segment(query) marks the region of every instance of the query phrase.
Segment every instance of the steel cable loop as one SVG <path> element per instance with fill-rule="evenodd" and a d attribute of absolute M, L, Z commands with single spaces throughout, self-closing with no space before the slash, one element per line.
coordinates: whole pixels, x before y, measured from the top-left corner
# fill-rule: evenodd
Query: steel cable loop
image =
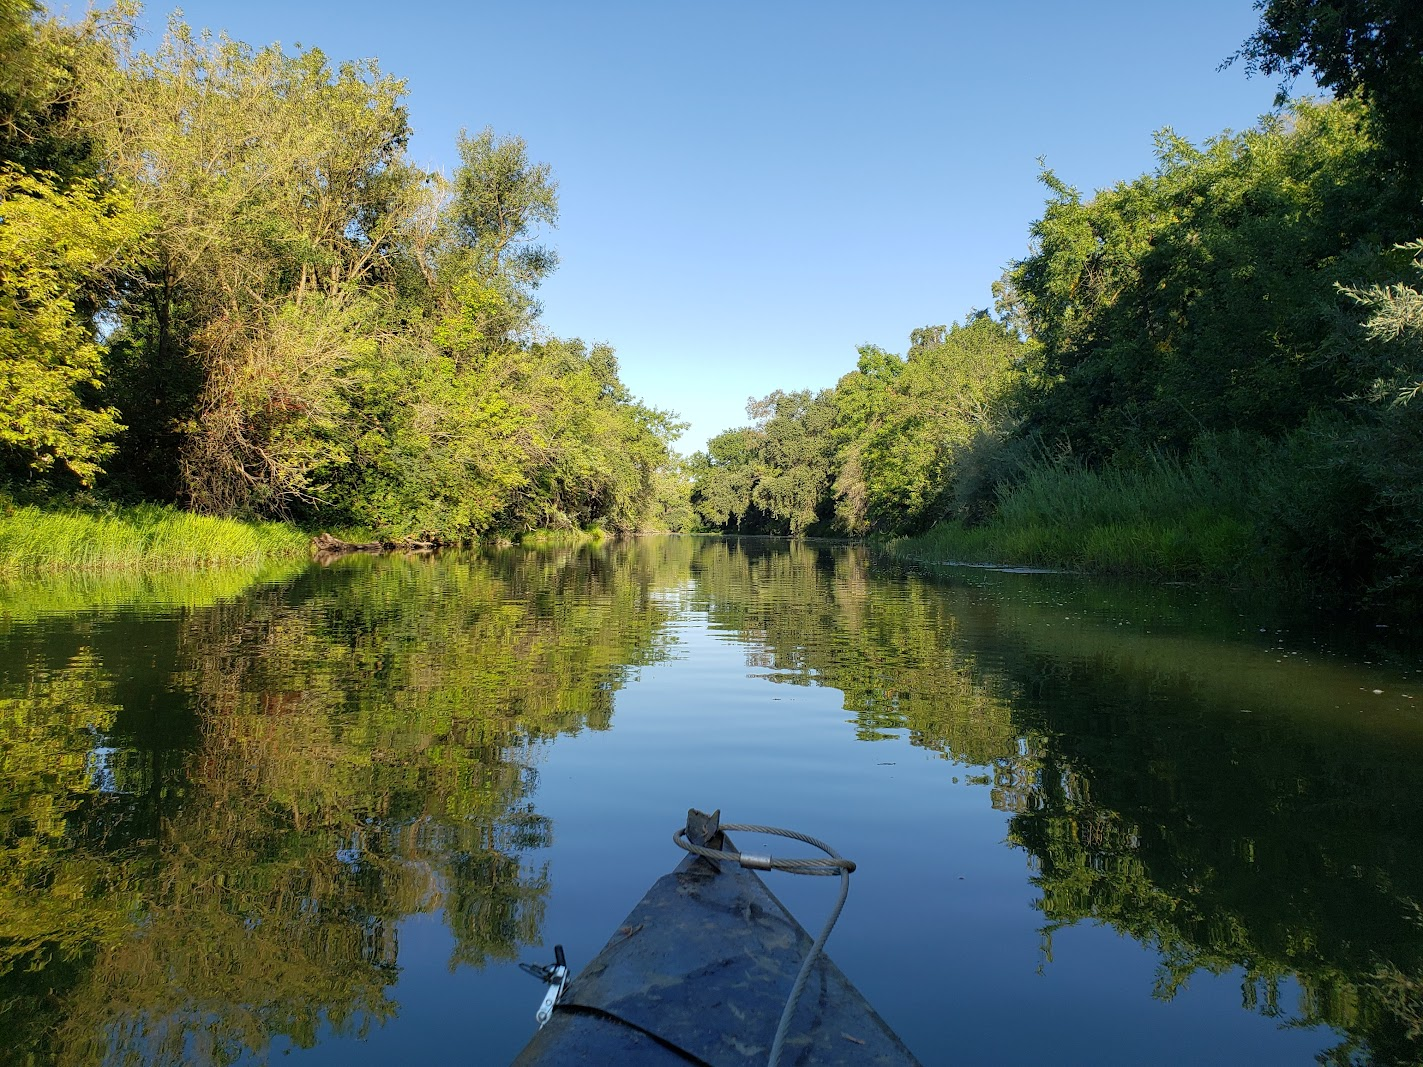
<path fill-rule="evenodd" d="M 674 842 L 684 850 L 711 860 L 726 860 L 753 869 L 775 869 L 790 873 L 823 876 L 839 874 L 841 881 L 838 898 L 823 928 L 804 958 L 782 1012 L 767 1061 L 768 1067 L 778 1067 L 793 1015 L 814 964 L 838 920 L 847 898 L 849 886 L 849 874 L 857 868 L 854 862 L 841 856 L 826 843 L 796 831 L 756 824 L 720 824 L 719 830 L 767 834 L 799 840 L 825 852 L 829 858 L 783 859 L 755 856 L 749 864 L 741 853 L 695 845 L 686 839 L 686 827 L 680 828 L 674 834 Z"/>
<path fill-rule="evenodd" d="M 748 832 L 779 836 L 801 841 L 821 850 L 827 854 L 827 858 L 793 858 L 763 857 L 731 851 L 714 849 L 694 844 L 686 839 L 686 827 L 679 828 L 674 834 L 674 842 L 684 850 L 711 860 L 725 860 L 755 869 L 772 869 L 808 875 L 829 876 L 842 872 L 851 873 L 857 868 L 854 861 L 842 857 L 829 845 L 808 835 L 792 830 L 757 824 L 721 824 L 719 829 L 723 831 Z M 753 860 L 749 863 L 744 861 L 743 855 Z"/>

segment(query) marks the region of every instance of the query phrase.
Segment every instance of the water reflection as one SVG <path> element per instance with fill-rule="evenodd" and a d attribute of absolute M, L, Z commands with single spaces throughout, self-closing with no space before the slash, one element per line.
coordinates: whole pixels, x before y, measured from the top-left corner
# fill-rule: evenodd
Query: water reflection
<path fill-rule="evenodd" d="M 613 726 L 616 699 L 647 667 L 676 671 L 690 653 L 677 635 L 694 624 L 739 650 L 758 685 L 830 687 L 842 693 L 846 722 L 825 744 L 911 745 L 943 757 L 943 774 L 985 783 L 984 800 L 1008 816 L 1009 843 L 1025 854 L 1048 968 L 1059 932 L 1090 919 L 1149 945 L 1160 959 L 1155 995 L 1169 1000 L 1192 973 L 1240 971 L 1243 1007 L 1296 1026 L 1328 1025 L 1342 1035 L 1335 1061 L 1416 1062 L 1423 1044 L 1423 852 L 1411 809 L 1423 789 L 1423 728 L 1407 646 L 1332 656 L 1303 632 L 1192 590 L 1105 587 L 1062 576 L 908 572 L 857 547 L 681 538 L 590 548 L 420 560 L 359 558 L 250 587 L 211 581 L 212 594 L 165 590 L 147 613 L 85 588 L 91 608 L 51 615 L 39 590 L 11 590 L 0 634 L 0 1029 L 8 1036 L 0 1062 L 225 1063 L 263 1056 L 274 1041 L 302 1048 L 392 1020 L 402 919 L 437 914 L 450 933 L 451 965 L 500 966 L 543 939 L 554 828 L 536 807 L 540 770 L 570 736 Z M 728 713 L 687 693 L 681 727 L 717 731 Z M 617 728 L 599 758 L 619 760 Z M 628 771 L 649 753 L 628 741 Z M 909 808 L 922 799 L 906 791 L 888 801 Z"/>
<path fill-rule="evenodd" d="M 1329 664 L 1280 666 L 1272 648 L 1223 648 L 1177 636 L 1123 643 L 1094 626 L 1079 626 L 1067 640 L 1026 613 L 1009 624 L 1029 638 L 1004 664 L 1021 688 L 1014 715 L 1021 728 L 1045 738 L 1041 773 L 1017 806 L 1009 835 L 1031 855 L 1048 932 L 1087 918 L 1103 921 L 1156 949 L 1161 958 L 1157 994 L 1169 998 L 1193 972 L 1244 968 L 1244 1006 L 1304 1026 L 1324 1023 L 1348 1035 L 1329 1057 L 1341 1064 L 1360 1054 L 1387 1063 L 1416 1061 L 1423 1032 L 1423 858 L 1411 808 L 1423 787 L 1423 729 L 1415 712 L 1390 708 L 1359 686 L 1360 673 Z M 1282 1003 L 1280 982 L 1293 975 L 1301 990 L 1297 1003 Z"/>
<path fill-rule="evenodd" d="M 1242 625 L 1238 605 L 1189 590 L 1148 592 L 1049 576 L 941 576 L 931 582 L 873 569 L 862 550 L 826 553 L 804 545 L 773 552 L 749 542 L 710 547 L 698 556 L 700 604 L 720 626 L 756 646 L 749 660 L 781 681 L 841 689 L 862 741 L 906 729 L 910 742 L 987 769 L 993 807 L 1012 813 L 1008 840 L 1028 853 L 1049 963 L 1054 931 L 1086 919 L 1102 922 L 1154 948 L 1161 960 L 1155 994 L 1169 1000 L 1196 971 L 1243 970 L 1242 1005 L 1297 1027 L 1328 1025 L 1347 1037 L 1325 1055 L 1332 1062 L 1412 1063 L 1423 1057 L 1423 850 L 1414 810 L 1423 789 L 1423 727 L 1406 654 L 1377 649 L 1363 664 L 1340 661 L 1268 628 Z M 1290 976 L 1299 984 L 1297 1003 L 1283 1003 L 1280 983 Z"/>
<path fill-rule="evenodd" d="M 985 668 L 961 642 L 955 602 L 929 583 L 896 580 L 872 571 L 872 555 L 861 545 L 830 551 L 812 545 L 746 540 L 708 543 L 697 555 L 694 608 L 706 612 L 714 625 L 757 647 L 752 662 L 772 670 L 778 682 L 832 687 L 843 692 L 845 709 L 853 714 L 858 740 L 875 742 L 905 730 L 912 743 L 978 766 L 1002 765 L 1005 773 L 1020 762 L 1019 731 L 1012 718 L 1012 684 L 999 672 Z"/>
<path fill-rule="evenodd" d="M 521 857 L 549 840 L 550 828 L 531 805 L 536 747 L 562 732 L 607 728 L 614 695 L 636 668 L 658 658 L 664 611 L 651 601 L 640 555 L 510 554 L 479 563 L 354 560 L 199 610 L 145 620 L 97 615 L 7 625 L 0 684 L 0 1025 L 8 1039 L 0 1058 L 112 1063 L 228 1063 L 265 1050 L 278 1034 L 304 1048 L 322 1031 L 355 1034 L 391 1016 L 399 918 L 438 910 L 454 935 L 453 965 L 514 958 L 521 946 L 538 940 L 548 878 Z M 127 702 L 115 698 L 138 679 L 147 687 Z"/>

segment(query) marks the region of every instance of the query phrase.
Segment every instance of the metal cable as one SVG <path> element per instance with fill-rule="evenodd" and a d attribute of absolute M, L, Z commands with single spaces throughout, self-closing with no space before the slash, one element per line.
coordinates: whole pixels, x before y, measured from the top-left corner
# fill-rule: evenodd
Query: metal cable
<path fill-rule="evenodd" d="M 766 1066 L 778 1067 L 792 1016 L 812 969 L 835 925 L 846 901 L 849 887 L 849 874 L 857 868 L 854 862 L 841 856 L 826 843 L 796 831 L 756 824 L 720 824 L 721 831 L 746 832 L 780 836 L 804 842 L 825 852 L 828 858 L 788 859 L 716 849 L 696 845 L 686 839 L 686 827 L 677 829 L 673 842 L 687 851 L 711 860 L 734 862 L 749 869 L 780 870 L 790 873 L 823 876 L 839 874 L 841 881 L 839 895 L 825 925 L 804 959 L 780 1018 Z"/>

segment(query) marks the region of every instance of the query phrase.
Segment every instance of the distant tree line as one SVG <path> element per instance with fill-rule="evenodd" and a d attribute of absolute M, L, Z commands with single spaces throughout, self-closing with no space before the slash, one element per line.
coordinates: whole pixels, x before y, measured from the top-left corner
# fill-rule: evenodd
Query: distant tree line
<path fill-rule="evenodd" d="M 455 174 L 426 173 L 409 161 L 405 84 L 366 60 L 335 65 L 317 48 L 290 52 L 195 33 L 176 17 L 151 53 L 135 47 L 137 7 L 123 3 L 71 25 L 49 19 L 33 0 L 0 0 L 0 475 L 14 490 L 172 501 L 215 514 L 283 517 L 364 524 L 394 536 L 423 531 L 454 537 L 534 527 L 599 524 L 618 531 L 658 523 L 674 482 L 674 416 L 639 403 L 621 383 L 612 348 L 552 337 L 538 327 L 536 291 L 558 260 L 537 238 L 557 217 L 557 192 L 548 167 L 530 160 L 523 140 L 482 132 L 460 136 Z"/>
<path fill-rule="evenodd" d="M 750 533 L 839 533 L 852 536 L 916 530 L 971 506 L 985 489 L 989 456 L 1003 440 L 1012 419 L 1007 398 L 1028 369 L 1033 346 L 985 312 L 975 312 L 966 323 L 915 330 L 909 352 L 903 358 L 870 345 L 861 347 L 857 369 L 844 376 L 833 390 L 777 392 L 747 405 L 753 424 L 719 434 L 690 461 L 694 506 L 702 520 L 716 527 Z"/>
<path fill-rule="evenodd" d="M 692 462 L 694 506 L 705 523 L 732 531 L 793 534 L 890 535 L 919 532 L 936 523 L 991 521 L 996 509 L 1030 473 L 1048 466 L 1071 469 L 1143 468 L 1164 458 L 1231 452 L 1256 478 L 1262 537 L 1280 567 L 1334 573 L 1374 591 L 1423 589 L 1423 406 L 1409 403 L 1423 386 L 1423 140 L 1423 6 L 1410 3 L 1263 3 L 1261 29 L 1237 54 L 1254 70 L 1291 79 L 1307 70 L 1338 95 L 1331 101 L 1290 100 L 1248 132 L 1223 134 L 1196 147 L 1166 128 L 1158 134 L 1155 170 L 1086 198 L 1047 168 L 1041 178 L 1050 193 L 1043 216 L 1032 226 L 1029 250 L 994 287 L 995 313 L 973 312 L 963 323 L 915 330 L 905 357 L 862 347 L 857 368 L 820 394 L 777 392 L 748 406 L 752 424 L 716 436 Z"/>

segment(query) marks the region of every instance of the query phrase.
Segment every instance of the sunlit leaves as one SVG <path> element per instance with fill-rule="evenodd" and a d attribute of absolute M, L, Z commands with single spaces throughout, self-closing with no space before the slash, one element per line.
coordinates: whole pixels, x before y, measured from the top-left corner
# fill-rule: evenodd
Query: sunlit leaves
<path fill-rule="evenodd" d="M 1377 358 L 1379 376 L 1370 388 L 1374 399 L 1387 399 L 1400 404 L 1407 403 L 1423 391 L 1423 291 L 1418 286 L 1400 283 L 1362 287 L 1341 287 L 1344 293 L 1368 313 L 1363 330 L 1371 343 L 1371 351 Z M 1417 273 L 1423 274 L 1423 240 L 1400 246 L 1401 250 L 1415 253 L 1413 267 Z"/>
<path fill-rule="evenodd" d="M 113 54 L 84 84 L 79 107 L 110 171 L 125 178 L 154 221 L 154 269 L 115 306 L 122 404 L 135 425 L 124 456 L 127 476 L 213 513 L 313 517 L 366 524 L 389 536 L 426 534 L 457 538 L 544 525 L 634 529 L 651 513 L 677 428 L 670 415 L 636 403 L 619 381 L 611 348 L 538 338 L 533 291 L 557 261 L 536 239 L 557 217 L 556 187 L 548 165 L 530 160 L 523 140 L 484 132 L 459 138 L 460 165 L 449 178 L 410 165 L 403 81 L 383 74 L 373 60 L 335 65 L 318 49 L 260 48 L 194 31 L 176 16 L 151 54 L 134 51 L 130 12 L 121 12 L 113 25 L 93 31 Z"/>
<path fill-rule="evenodd" d="M 120 429 L 116 409 L 96 402 L 104 374 L 103 350 L 92 319 L 79 311 L 143 258 L 148 217 L 134 209 L 128 198 L 90 182 L 78 182 L 63 190 L 11 168 L 0 169 L 0 444 L 42 473 L 60 464 L 86 483 L 101 473 L 101 462 L 114 451 L 113 438 Z"/>
<path fill-rule="evenodd" d="M 752 426 L 725 432 L 710 440 L 707 452 L 692 458 L 693 504 L 704 523 L 746 532 L 775 532 L 801 536 L 827 514 L 832 471 L 834 409 L 830 390 L 815 394 L 807 390 L 788 392 L 777 390 L 765 397 L 748 401 L 747 413 L 754 421 Z"/>
<path fill-rule="evenodd" d="M 548 164 L 530 162 L 522 137 L 497 137 L 488 126 L 475 136 L 461 135 L 457 144 L 461 162 L 452 184 L 451 219 L 458 244 L 475 256 L 483 273 L 506 276 L 519 288 L 534 288 L 557 264 L 557 254 L 533 242 L 538 227 L 557 224 L 557 187 Z"/>
<path fill-rule="evenodd" d="M 1283 75 L 1279 100 L 1284 101 L 1299 75 L 1309 72 L 1319 84 L 1341 95 L 1360 93 L 1369 103 L 1387 141 L 1417 179 L 1423 166 L 1423 140 L 1419 133 L 1419 120 L 1423 110 L 1423 12 L 1414 0 L 1259 0 L 1254 6 L 1262 12 L 1259 28 L 1232 59 L 1244 57 L 1248 71 Z"/>
<path fill-rule="evenodd" d="M 835 485 L 838 521 L 846 533 L 911 531 L 955 514 L 960 479 L 978 438 L 995 433 L 1007 418 L 1004 398 L 1023 377 L 1028 347 L 1010 330 L 982 313 L 963 324 L 918 331 L 906 360 L 871 347 L 862 349 L 858 369 L 840 380 L 835 390 L 840 466 Z"/>
<path fill-rule="evenodd" d="M 1335 282 L 1367 278 L 1381 268 L 1368 243 L 1410 238 L 1419 206 L 1379 172 L 1377 154 L 1359 104 L 1343 102 L 1326 105 L 1298 104 L 1290 114 L 1242 134 L 1221 136 L 1196 149 L 1167 130 L 1158 136 L 1157 171 L 1101 191 L 1087 201 L 1048 175 L 1053 195 L 1033 231 L 1033 252 L 1015 264 L 1001 292 L 1011 302 L 1018 321 L 1043 347 L 1042 388 L 1027 400 L 1026 413 L 1047 439 L 1091 456 L 1132 455 L 1157 447 L 1181 448 L 1201 434 L 1249 426 L 1252 431 L 1277 436 L 1297 427 L 1314 410 L 1334 406 L 1359 387 L 1347 363 L 1330 358 L 1339 327 Z"/>
<path fill-rule="evenodd" d="M 797 537 L 816 527 L 854 536 L 916 529 L 957 509 L 961 475 L 973 459 L 976 442 L 999 432 L 1010 418 L 1003 399 L 1025 374 L 1029 347 L 1011 330 L 982 313 L 966 323 L 915 331 L 907 359 L 871 346 L 861 347 L 858 367 L 822 394 L 776 392 L 747 404 L 754 425 L 720 433 L 692 463 L 694 504 L 706 524 L 749 532 L 785 532 Z"/>

